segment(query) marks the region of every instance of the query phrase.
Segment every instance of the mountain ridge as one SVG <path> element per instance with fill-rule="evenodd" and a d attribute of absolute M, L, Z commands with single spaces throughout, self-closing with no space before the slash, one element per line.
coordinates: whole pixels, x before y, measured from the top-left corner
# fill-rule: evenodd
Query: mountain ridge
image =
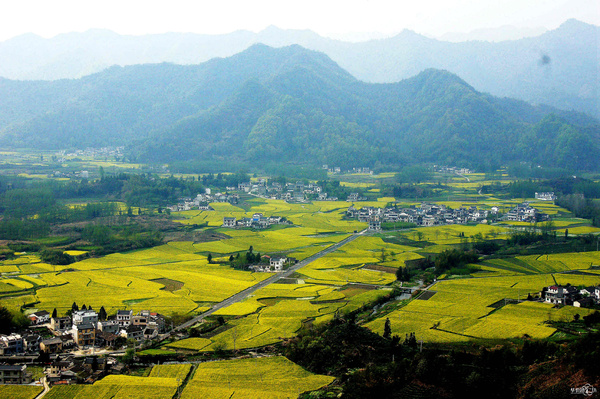
<path fill-rule="evenodd" d="M 166 63 L 116 67 L 80 79 L 46 82 L 0 80 L 0 143 L 5 146 L 20 146 L 50 149 L 78 148 L 90 146 L 126 145 L 131 159 L 149 162 L 193 161 L 199 159 L 230 159 L 246 163 L 256 159 L 277 162 L 284 153 L 286 161 L 305 163 L 350 165 L 359 160 L 364 165 L 428 162 L 493 167 L 509 162 L 525 161 L 576 169 L 592 169 L 597 166 L 592 154 L 600 148 L 599 121 L 584 115 L 546 107 L 533 106 L 519 100 L 499 98 L 480 92 L 460 77 L 448 71 L 428 69 L 408 79 L 388 84 L 363 82 L 355 78 L 324 54 L 295 45 L 283 48 L 274 48 L 259 44 L 231 57 L 214 59 L 200 65 L 184 66 Z M 531 155 L 530 146 L 546 148 L 543 156 Z M 557 119 L 545 121 L 553 113 Z M 546 150 L 556 144 L 557 151 Z"/>
<path fill-rule="evenodd" d="M 110 66 L 146 63 L 171 62 L 184 65 L 202 63 L 217 57 L 229 57 L 259 43 L 279 47 L 295 44 L 324 53 L 359 80 L 377 83 L 391 83 L 412 76 L 427 68 L 446 69 L 470 82 L 477 90 L 499 96 L 513 97 L 537 104 L 546 104 L 566 110 L 578 110 L 600 118 L 600 95 L 598 42 L 600 27 L 575 20 L 568 20 L 557 28 L 535 37 L 497 42 L 472 41 L 459 43 L 445 42 L 407 31 L 390 38 L 354 43 L 325 38 L 311 31 L 287 30 L 271 27 L 260 32 L 238 31 L 223 35 L 171 34 L 140 36 L 123 36 L 100 31 L 53 38 L 27 41 L 27 37 L 21 37 L 0 43 L 0 76 L 21 79 L 52 79 L 83 76 Z"/>

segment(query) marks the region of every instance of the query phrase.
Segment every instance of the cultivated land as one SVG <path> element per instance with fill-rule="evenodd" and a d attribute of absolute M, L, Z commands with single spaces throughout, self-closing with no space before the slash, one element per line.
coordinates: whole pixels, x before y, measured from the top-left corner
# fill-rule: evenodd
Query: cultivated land
<path fill-rule="evenodd" d="M 334 379 L 333 377 L 311 374 L 284 357 L 269 357 L 271 358 L 247 359 L 201 363 L 196 369 L 193 377 L 186 386 L 181 397 L 185 399 L 190 399 L 204 397 L 229 399 L 227 398 L 257 398 L 280 399 L 296 397 L 302 392 L 314 390 L 331 383 Z"/>
<path fill-rule="evenodd" d="M 212 203 L 213 211 L 188 211 L 173 214 L 183 225 L 208 223 L 205 228 L 230 237 L 225 239 L 200 243 L 177 241 L 153 248 L 86 259 L 66 266 L 46 265 L 34 254 L 23 254 L 1 263 L 0 293 L 4 305 L 15 309 L 26 304 L 34 304 L 34 309 L 57 309 L 59 314 L 67 311 L 73 302 L 98 308 L 103 305 L 109 313 L 125 308 L 135 310 L 149 309 L 168 315 L 174 313 L 197 314 L 269 277 L 269 274 L 234 270 L 226 262 L 229 255 L 247 251 L 250 246 L 262 254 L 281 254 L 302 260 L 346 238 L 352 231 L 365 229 L 366 224 L 343 218 L 349 202 L 333 201 L 292 204 L 283 201 L 251 198 L 242 207 L 224 203 Z M 274 343 L 291 336 L 306 322 L 321 322 L 331 319 L 336 312 L 353 310 L 372 300 L 389 292 L 389 287 L 395 280 L 394 270 L 410 261 L 429 256 L 462 244 L 465 238 L 476 235 L 501 240 L 514 228 L 523 228 L 523 222 L 502 222 L 496 225 L 452 225 L 420 228 L 361 237 L 301 268 L 287 284 L 272 284 L 253 293 L 244 300 L 218 310 L 215 315 L 228 317 L 227 330 L 208 338 L 193 338 L 169 344 L 169 348 L 198 350 L 250 348 Z M 519 257 L 483 261 L 476 279 L 463 281 L 465 294 L 449 296 L 448 292 L 460 291 L 455 288 L 456 281 L 440 281 L 432 289 L 439 292 L 430 300 L 412 302 L 391 315 L 393 331 L 402 334 L 414 331 L 431 340 L 450 341 L 490 337 L 510 337 L 526 334 L 538 337 L 551 335 L 554 330 L 542 323 L 550 316 L 546 305 L 536 305 L 528 312 L 538 311 L 538 318 L 517 319 L 518 328 L 495 328 L 494 320 L 511 318 L 507 309 L 525 307 L 521 303 L 497 310 L 487 307 L 505 298 L 516 299 L 538 291 L 552 279 L 552 273 L 589 268 L 597 253 L 576 254 Z M 285 217 L 294 224 L 289 227 L 255 231 L 220 228 L 224 217 L 248 217 L 257 212 Z M 492 206 L 511 207 L 523 200 L 479 200 L 436 202 L 454 208 L 474 205 L 484 209 Z M 558 234 L 567 229 L 574 234 L 594 232 L 585 219 L 559 218 L 554 223 Z M 345 185 L 371 187 L 378 181 L 372 175 L 351 175 Z M 535 206 L 556 216 L 567 212 L 552 204 L 531 200 Z M 395 199 L 383 197 L 376 201 L 360 202 L 355 206 L 384 206 Z M 384 318 L 370 323 L 369 327 L 380 333 Z M 561 282 L 579 283 L 574 275 L 560 275 Z M 536 275 L 536 279 L 523 283 L 524 275 Z M 469 174 L 471 181 L 476 182 L 482 176 Z M 206 257 L 210 253 L 216 263 L 209 264 Z M 469 303 L 480 303 L 477 312 Z M 515 276 L 510 280 L 502 280 L 499 276 Z M 413 244 L 394 244 L 399 239 Z M 430 329 L 439 322 L 437 330 Z"/>
<path fill-rule="evenodd" d="M 106 309 L 112 315 L 119 309 L 152 310 L 163 314 L 197 316 L 195 327 L 201 326 L 201 318 L 211 313 L 209 320 L 221 319 L 224 324 L 204 335 L 161 343 L 153 349 L 163 354 L 195 355 L 204 351 L 216 356 L 224 351 L 251 349 L 273 345 L 295 336 L 302 327 L 328 322 L 337 314 L 356 310 L 391 293 L 398 283 L 394 272 L 410 263 L 436 257 L 446 249 L 466 247 L 479 239 L 503 242 L 515 231 L 540 227 L 520 222 L 424 227 L 356 234 L 368 225 L 345 216 L 349 201 L 316 201 L 295 204 L 248 196 L 239 204 L 211 203 L 212 211 L 184 211 L 171 214 L 178 226 L 194 233 L 220 238 L 216 240 L 176 240 L 154 247 L 84 259 L 65 266 L 44 263 L 37 252 L 20 252 L 12 259 L 0 261 L 0 304 L 14 311 L 56 308 L 60 316 L 71 308 L 72 303 Z M 412 332 L 425 343 L 462 342 L 528 337 L 550 338 L 558 330 L 546 321 L 570 321 L 576 313 L 585 317 L 590 311 L 571 307 L 555 308 L 548 304 L 526 301 L 528 294 L 536 295 L 544 286 L 569 283 L 576 286 L 600 285 L 600 272 L 591 266 L 599 265 L 600 252 L 572 252 L 486 258 L 476 265 L 477 271 L 464 275 L 443 275 L 417 299 L 392 298 L 385 307 L 379 307 L 368 316 L 365 326 L 381 335 L 389 317 L 392 334 L 402 337 Z M 299 393 L 329 384 L 334 378 L 311 374 L 282 357 L 203 363 L 199 366 L 171 365 L 155 366 L 145 377 L 110 376 L 90 386 L 53 387 L 46 398 L 80 398 L 175 397 L 256 397 L 296 397 Z M 524 201 L 553 216 L 553 231 L 562 236 L 566 229 L 571 236 L 599 233 L 600 229 L 553 204 L 528 198 L 504 199 L 477 193 L 482 184 L 508 184 L 503 175 L 488 180 L 482 173 L 445 177 L 453 195 L 441 189 L 438 196 L 426 201 L 454 208 L 474 206 L 484 210 L 496 205 L 505 211 Z M 293 257 L 301 261 L 290 276 L 271 282 L 272 274 L 236 270 L 229 261 L 230 255 L 245 254 L 249 248 L 264 255 Z M 345 187 L 369 192 L 369 200 L 354 203 L 355 207 L 383 207 L 392 202 L 401 206 L 420 205 L 420 198 L 397 200 L 384 194 L 381 182 L 393 179 L 393 174 L 352 174 L 337 176 Z M 221 228 L 224 217 L 248 218 L 257 213 L 288 218 L 292 225 L 279 225 L 263 230 Z M 141 167 L 117 162 L 102 162 L 92 159 L 84 161 L 91 168 L 124 169 Z M 42 388 L 23 387 L 0 396 L 34 398 Z M 69 255 L 86 257 L 87 250 L 68 250 Z M 31 179 L 49 179 L 43 174 L 30 174 Z M 133 208 L 133 212 L 152 212 L 151 208 Z M 119 210 L 126 213 L 129 206 L 121 202 Z M 22 154 L 24 164 L 34 159 Z M 428 183 L 417 185 L 427 190 Z"/>

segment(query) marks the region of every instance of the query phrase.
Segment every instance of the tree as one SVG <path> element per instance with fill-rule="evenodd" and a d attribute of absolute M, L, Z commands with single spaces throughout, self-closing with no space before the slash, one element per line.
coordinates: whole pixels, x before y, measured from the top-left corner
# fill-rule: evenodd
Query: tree
<path fill-rule="evenodd" d="M 72 306 L 71 310 L 74 311 L 78 311 L 79 309 L 78 305 L 77 305 L 75 301 L 72 305 Z"/>
<path fill-rule="evenodd" d="M 57 310 L 58 309 L 54 308 L 52 314 L 51 318 L 52 317 L 53 318 L 57 318 Z"/>
<path fill-rule="evenodd" d="M 82 312 L 83 311 L 87 310 L 87 308 L 85 304 L 83 304 L 81 308 Z"/>
<path fill-rule="evenodd" d="M 565 229 L 565 239 L 568 238 L 568 229 L 569 228 Z"/>
<path fill-rule="evenodd" d="M 383 337 L 387 339 L 391 338 L 391 334 L 392 332 L 391 327 L 391 323 L 389 319 L 390 318 L 386 318 L 385 325 L 384 323 L 384 328 Z"/>
<path fill-rule="evenodd" d="M 103 321 L 107 319 L 107 314 L 105 309 L 102 305 L 99 311 L 99 320 Z"/>
<path fill-rule="evenodd" d="M 133 363 L 134 362 L 135 354 L 135 349 L 133 348 L 128 348 L 122 358 L 123 363 L 127 364 L 128 365 Z"/>
<path fill-rule="evenodd" d="M 4 334 L 8 334 L 10 332 L 12 325 L 13 320 L 13 316 L 10 311 L 6 308 L 2 306 L 0 306 L 0 333 Z"/>
<path fill-rule="evenodd" d="M 234 256 L 232 255 L 230 255 L 229 260 L 229 262 L 233 262 L 234 260 Z"/>
<path fill-rule="evenodd" d="M 414 348 L 418 347 L 417 346 L 417 342 L 416 337 L 414 332 L 409 333 L 411 334 L 406 334 L 406 339 L 405 337 L 404 345 Z"/>
<path fill-rule="evenodd" d="M 212 255 L 210 252 L 207 257 L 208 262 L 209 264 L 212 263 Z"/>
<path fill-rule="evenodd" d="M 381 262 L 383 263 L 384 262 L 387 260 L 387 254 L 384 248 L 382 248 L 380 253 L 380 257 L 379 257 Z"/>

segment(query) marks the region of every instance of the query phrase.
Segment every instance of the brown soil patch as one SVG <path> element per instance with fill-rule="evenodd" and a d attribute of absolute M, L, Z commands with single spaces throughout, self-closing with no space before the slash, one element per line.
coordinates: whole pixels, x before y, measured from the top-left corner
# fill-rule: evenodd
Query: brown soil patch
<path fill-rule="evenodd" d="M 179 281 L 169 279 L 165 278 L 158 278 L 160 279 L 156 279 L 150 280 L 150 281 L 165 285 L 162 289 L 168 291 L 172 292 L 180 290 L 184 285 L 184 283 Z"/>
<path fill-rule="evenodd" d="M 388 273 L 395 274 L 397 270 L 398 269 L 393 267 L 387 266 L 376 265 L 372 264 L 374 265 L 366 265 L 363 269 L 379 271 Z"/>

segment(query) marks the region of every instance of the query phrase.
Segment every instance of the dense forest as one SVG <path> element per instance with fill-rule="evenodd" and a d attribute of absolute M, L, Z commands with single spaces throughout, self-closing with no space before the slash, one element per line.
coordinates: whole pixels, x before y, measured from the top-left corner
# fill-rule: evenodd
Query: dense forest
<path fill-rule="evenodd" d="M 0 239 L 8 241 L 8 247 L 0 249 L 0 256 L 10 256 L 13 251 L 39 251 L 42 259 L 50 264 L 71 264 L 76 258 L 63 253 L 63 249 L 83 249 L 93 255 L 98 255 L 158 245 L 163 242 L 163 231 L 172 228 L 171 223 L 162 215 L 164 206 L 177 202 L 179 198 L 194 196 L 203 189 L 203 182 L 197 179 L 165 178 L 144 174 L 134 175 L 122 173 L 113 175 L 106 175 L 94 181 L 84 179 L 65 182 L 52 180 L 34 182 L 24 178 L 0 177 Z M 230 179 L 248 178 L 243 175 L 230 175 Z M 59 246 L 62 250 L 54 250 L 51 246 Z M 212 176 L 206 175 L 207 180 Z"/>

